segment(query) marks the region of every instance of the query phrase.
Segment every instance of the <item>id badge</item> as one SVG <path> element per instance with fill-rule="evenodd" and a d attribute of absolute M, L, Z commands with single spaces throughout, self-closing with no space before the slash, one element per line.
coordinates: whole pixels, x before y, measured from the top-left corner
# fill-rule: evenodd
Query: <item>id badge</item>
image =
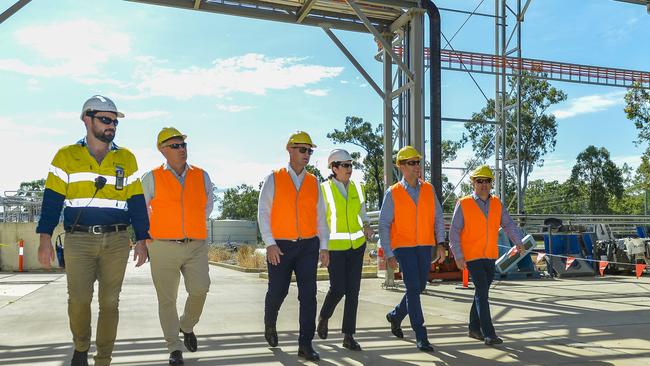
<path fill-rule="evenodd" d="M 122 190 L 124 187 L 124 169 L 118 166 L 116 168 L 116 172 L 115 176 L 116 178 L 115 185 L 115 189 L 118 190 Z"/>

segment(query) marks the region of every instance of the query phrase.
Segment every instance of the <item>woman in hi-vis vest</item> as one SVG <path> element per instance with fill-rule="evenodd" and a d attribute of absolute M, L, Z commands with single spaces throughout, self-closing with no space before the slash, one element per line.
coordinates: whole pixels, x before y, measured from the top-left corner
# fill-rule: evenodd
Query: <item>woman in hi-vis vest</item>
<path fill-rule="evenodd" d="M 470 180 L 473 190 L 472 194 L 462 198 L 457 202 L 453 215 L 449 233 L 450 248 L 454 256 L 458 268 L 468 270 L 475 288 L 474 300 L 471 307 L 469 319 L 469 337 L 482 341 L 489 346 L 503 343 L 502 339 L 497 336 L 492 322 L 488 298 L 489 288 L 493 280 L 495 272 L 495 262 L 498 255 L 498 238 L 499 228 L 502 227 L 511 241 L 516 244 L 519 251 L 523 252 L 521 232 L 508 213 L 506 208 L 496 196 L 490 194 L 494 177 L 492 170 L 486 165 L 481 165 L 470 174 Z"/>
<path fill-rule="evenodd" d="M 352 157 L 346 150 L 340 149 L 331 150 L 328 160 L 328 166 L 332 171 L 329 179 L 321 184 L 323 194 L 327 209 L 327 220 L 330 231 L 328 247 L 330 258 L 328 269 L 330 281 L 330 287 L 320 312 L 317 333 L 321 339 L 326 339 L 328 335 L 328 320 L 332 315 L 339 301 L 345 296 L 342 332 L 344 334 L 343 347 L 352 350 L 358 351 L 362 348 L 353 338 L 356 328 L 356 319 L 364 253 L 366 248 L 366 239 L 370 239 L 373 234 L 366 211 L 364 195 L 361 185 L 350 180 L 352 173 Z"/>

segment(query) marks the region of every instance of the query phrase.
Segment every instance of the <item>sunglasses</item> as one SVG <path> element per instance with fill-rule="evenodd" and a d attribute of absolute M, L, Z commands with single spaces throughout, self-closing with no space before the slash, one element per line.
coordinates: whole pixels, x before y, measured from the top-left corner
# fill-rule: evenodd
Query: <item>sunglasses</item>
<path fill-rule="evenodd" d="M 416 160 L 412 161 L 408 161 L 404 162 L 406 165 L 413 166 L 417 166 L 415 165 L 419 166 L 420 164 L 420 160 Z"/>
<path fill-rule="evenodd" d="M 490 184 L 492 181 L 492 179 L 483 179 L 479 178 L 474 180 L 476 181 L 475 182 L 479 184 Z"/>
<path fill-rule="evenodd" d="M 350 163 L 338 163 L 336 162 L 332 164 L 334 167 L 351 168 L 354 166 Z"/>
<path fill-rule="evenodd" d="M 181 143 L 174 143 L 163 146 L 166 147 L 170 147 L 170 148 L 175 150 L 181 148 L 186 149 L 187 145 L 187 143 L 185 142 Z"/>
<path fill-rule="evenodd" d="M 312 155 L 314 151 L 313 149 L 304 147 L 291 147 L 294 149 L 298 149 L 300 153 L 305 154 L 303 153 L 308 153 L 308 155 Z"/>
<path fill-rule="evenodd" d="M 118 119 L 113 119 L 109 117 L 101 116 L 100 117 L 96 116 L 91 116 L 94 118 L 98 120 L 102 123 L 106 125 L 108 125 L 112 124 L 116 127 L 119 123 Z"/>

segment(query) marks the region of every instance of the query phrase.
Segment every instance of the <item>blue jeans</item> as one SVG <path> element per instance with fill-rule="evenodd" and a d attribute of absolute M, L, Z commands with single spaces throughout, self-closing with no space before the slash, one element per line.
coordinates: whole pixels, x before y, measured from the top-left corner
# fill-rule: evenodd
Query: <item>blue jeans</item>
<path fill-rule="evenodd" d="M 317 287 L 316 283 L 319 254 L 319 241 L 318 237 L 307 239 L 302 239 L 295 242 L 284 240 L 275 240 L 283 254 L 278 265 L 273 265 L 267 262 L 269 279 L 265 302 L 265 311 L 264 320 L 266 325 L 275 325 L 281 305 L 287 295 L 293 273 L 295 273 L 298 290 L 299 310 L 299 345 L 309 345 L 312 341 L 316 326 L 316 317 L 317 305 L 316 301 Z"/>
<path fill-rule="evenodd" d="M 495 259 L 478 259 L 466 263 L 470 275 L 475 288 L 474 300 L 470 311 L 469 330 L 475 332 L 481 331 L 484 336 L 492 338 L 497 337 L 492 323 L 488 298 L 489 289 L 493 280 L 495 272 Z"/>
<path fill-rule="evenodd" d="M 398 248 L 393 251 L 399 264 L 403 279 L 404 284 L 406 288 L 406 292 L 401 301 L 390 314 L 392 318 L 400 322 L 408 315 L 410 320 L 410 324 L 416 335 L 416 340 L 421 341 L 427 341 L 427 333 L 424 323 L 424 319 L 420 299 L 420 295 L 426 287 L 431 264 L 432 254 L 432 246 L 427 245 L 423 246 Z"/>

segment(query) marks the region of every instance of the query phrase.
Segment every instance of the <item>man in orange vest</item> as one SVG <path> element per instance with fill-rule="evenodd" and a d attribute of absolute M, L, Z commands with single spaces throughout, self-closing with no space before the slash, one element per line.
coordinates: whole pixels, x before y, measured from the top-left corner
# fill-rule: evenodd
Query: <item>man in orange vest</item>
<path fill-rule="evenodd" d="M 313 349 L 312 344 L 316 326 L 317 294 L 316 277 L 319 258 L 325 268 L 329 263 L 328 244 L 329 231 L 326 216 L 326 208 L 317 178 L 305 169 L 316 146 L 306 132 L 298 131 L 291 135 L 286 145 L 286 149 L 289 155 L 289 165 L 274 172 L 267 176 L 261 188 L 258 205 L 258 222 L 261 235 L 266 247 L 268 274 L 268 288 L 265 299 L 265 337 L 270 347 L 276 347 L 278 343 L 276 324 L 279 310 L 287 294 L 293 272 L 296 278 L 300 305 L 299 316 L 299 341 L 298 356 L 311 360 L 319 360 L 319 354 Z"/>
<path fill-rule="evenodd" d="M 148 247 L 151 263 L 151 271 L 158 298 L 160 321 L 167 347 L 170 354 L 169 365 L 180 365 L 184 364 L 179 333 L 183 333 L 185 348 L 191 352 L 196 352 L 198 348 L 194 327 L 200 318 L 210 284 L 207 239 L 207 220 L 213 208 L 213 185 L 207 172 L 195 166 L 187 164 L 187 149 L 186 136 L 173 127 L 164 127 L 157 136 L 157 147 L 166 159 L 166 163 L 145 174 L 142 179 L 143 189 L 149 213 L 150 227 L 149 233 L 153 240 Z M 183 315 L 179 318 L 176 306 L 181 272 L 188 294 Z"/>
<path fill-rule="evenodd" d="M 489 288 L 493 280 L 495 271 L 495 261 L 498 256 L 498 238 L 499 228 L 502 227 L 512 242 L 516 244 L 521 254 L 524 250 L 522 244 L 522 234 L 498 198 L 490 194 L 494 177 L 492 171 L 486 164 L 474 170 L 470 175 L 470 181 L 474 191 L 472 195 L 461 198 L 456 204 L 449 233 L 450 248 L 454 256 L 458 268 L 468 270 L 475 288 L 475 294 L 470 313 L 468 337 L 483 341 L 487 345 L 494 345 L 503 343 L 502 339 L 497 336 L 491 319 L 488 298 Z"/>
<path fill-rule="evenodd" d="M 431 264 L 433 247 L 437 247 L 437 256 L 440 263 L 444 261 L 446 251 L 443 245 L 445 239 L 442 209 L 432 185 L 420 179 L 422 167 L 421 162 L 422 157 L 414 147 L 406 146 L 398 151 L 396 162 L 402 176 L 401 181 L 391 186 L 386 192 L 381 208 L 379 222 L 379 232 L 380 242 L 389 266 L 394 269 L 399 261 L 406 292 L 401 301 L 386 317 L 391 324 L 391 331 L 397 338 L 403 338 L 401 323 L 407 314 L 416 336 L 416 344 L 418 349 L 425 352 L 433 352 L 433 348 L 428 339 L 419 295 L 426 287 Z"/>

